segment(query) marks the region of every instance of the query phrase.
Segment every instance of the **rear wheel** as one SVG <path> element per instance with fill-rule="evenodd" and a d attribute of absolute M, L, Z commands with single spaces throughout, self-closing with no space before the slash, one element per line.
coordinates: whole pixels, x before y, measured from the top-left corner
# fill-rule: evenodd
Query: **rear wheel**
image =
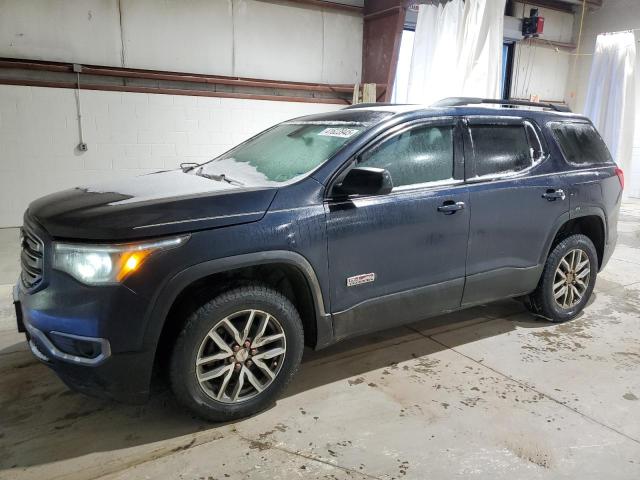
<path fill-rule="evenodd" d="M 580 234 L 574 234 L 564 239 L 555 246 L 547 259 L 541 279 L 536 290 L 525 299 L 526 306 L 533 313 L 554 322 L 561 322 L 573 318 L 581 312 L 591 297 L 596 280 L 598 264 L 597 254 L 593 243 L 587 236 Z"/>
<path fill-rule="evenodd" d="M 176 342 L 171 359 L 170 376 L 172 388 L 179 401 L 202 417 L 215 421 L 225 421 L 253 414 L 271 405 L 292 378 L 300 362 L 303 350 L 303 331 L 298 313 L 289 300 L 278 292 L 264 286 L 251 286 L 238 288 L 217 296 L 191 314 Z"/>

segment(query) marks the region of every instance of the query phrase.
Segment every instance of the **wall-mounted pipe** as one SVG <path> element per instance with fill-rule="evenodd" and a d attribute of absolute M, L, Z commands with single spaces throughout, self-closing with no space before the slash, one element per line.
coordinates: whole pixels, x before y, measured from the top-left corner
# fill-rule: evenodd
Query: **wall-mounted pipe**
<path fill-rule="evenodd" d="M 351 104 L 350 100 L 346 98 L 334 98 L 303 96 L 295 96 L 271 94 L 251 94 L 231 92 L 216 91 L 189 89 L 178 89 L 172 88 L 129 86 L 111 85 L 83 84 L 82 90 L 113 91 L 177 95 L 214 97 L 244 99 L 277 101 L 311 103 L 338 104 Z M 76 89 L 76 82 L 45 81 L 25 79 L 6 79 L 0 78 L 0 84 L 9 85 L 32 86 L 39 87 Z"/>
<path fill-rule="evenodd" d="M 136 69 L 116 67 L 82 65 L 82 75 L 93 77 L 92 82 L 83 81 L 83 89 L 94 90 L 123 91 L 168 94 L 285 101 L 319 103 L 343 103 L 348 104 L 353 90 L 353 85 L 345 84 L 324 84 L 219 76 L 199 74 Z M 0 58 L 0 84 L 43 86 L 57 88 L 75 88 L 75 82 L 58 79 L 61 74 L 73 74 L 73 64 L 21 59 Z M 157 86 L 114 85 L 113 81 L 102 83 L 96 81 L 95 77 L 106 77 L 125 79 L 136 79 L 158 82 Z M 43 79 L 35 79 L 31 76 L 2 76 L 2 70 L 10 70 L 18 71 L 32 71 L 49 72 L 58 76 L 54 78 L 43 75 Z M 250 89 L 256 89 L 256 93 L 212 90 L 217 85 Z M 162 82 L 183 82 L 189 84 L 194 84 L 194 88 L 177 88 L 167 85 L 163 86 Z M 273 90 L 286 90 L 286 94 L 260 92 L 264 89 Z M 378 93 L 384 92 L 384 85 L 377 85 Z M 305 95 L 296 96 L 292 92 L 304 92 Z M 196 83 L 209 88 L 197 88 Z"/>

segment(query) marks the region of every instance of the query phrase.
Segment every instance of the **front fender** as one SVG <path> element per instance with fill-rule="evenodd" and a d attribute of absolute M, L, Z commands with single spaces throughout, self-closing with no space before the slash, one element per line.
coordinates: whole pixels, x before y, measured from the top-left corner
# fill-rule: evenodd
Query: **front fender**
<path fill-rule="evenodd" d="M 284 263 L 298 268 L 305 277 L 309 285 L 314 300 L 317 334 L 316 349 L 329 345 L 333 339 L 333 328 L 331 315 L 327 314 L 319 282 L 312 266 L 302 255 L 289 251 L 265 251 L 228 257 L 205 262 L 188 267 L 175 275 L 160 289 L 148 319 L 144 343 L 146 349 L 155 351 L 163 328 L 171 307 L 180 293 L 184 291 L 188 286 L 201 279 L 214 274 L 246 267 L 275 263 Z"/>

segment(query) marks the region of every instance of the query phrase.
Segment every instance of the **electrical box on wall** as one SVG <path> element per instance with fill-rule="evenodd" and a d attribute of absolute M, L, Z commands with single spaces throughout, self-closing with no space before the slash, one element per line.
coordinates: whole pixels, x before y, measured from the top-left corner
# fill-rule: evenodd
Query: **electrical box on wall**
<path fill-rule="evenodd" d="M 522 34 L 524 38 L 537 37 L 543 33 L 544 27 L 544 17 L 539 16 L 538 9 L 532 8 L 530 11 L 530 16 L 522 19 Z"/>

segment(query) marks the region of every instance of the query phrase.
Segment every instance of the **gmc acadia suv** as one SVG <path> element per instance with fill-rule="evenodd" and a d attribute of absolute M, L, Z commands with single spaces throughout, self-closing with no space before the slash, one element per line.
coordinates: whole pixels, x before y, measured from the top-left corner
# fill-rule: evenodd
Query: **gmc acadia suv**
<path fill-rule="evenodd" d="M 554 105 L 465 99 L 447 99 L 433 106 L 362 105 L 296 119 L 275 125 L 210 162 L 106 184 L 69 189 L 34 201 L 25 213 L 22 234 L 22 276 L 13 291 L 19 330 L 25 332 L 33 354 L 56 371 L 72 389 L 138 403 L 148 396 L 152 371 L 166 372 L 178 400 L 204 418 L 219 421 L 248 415 L 270 406 L 290 381 L 300 363 L 304 345 L 319 349 L 346 338 L 509 297 L 521 298 L 533 314 L 556 323 L 573 318 L 587 305 L 598 274 L 612 254 L 624 179 L 591 121 Z"/>

